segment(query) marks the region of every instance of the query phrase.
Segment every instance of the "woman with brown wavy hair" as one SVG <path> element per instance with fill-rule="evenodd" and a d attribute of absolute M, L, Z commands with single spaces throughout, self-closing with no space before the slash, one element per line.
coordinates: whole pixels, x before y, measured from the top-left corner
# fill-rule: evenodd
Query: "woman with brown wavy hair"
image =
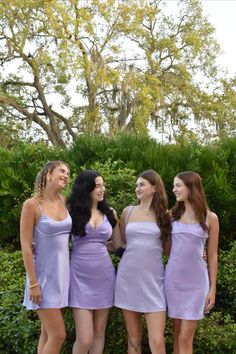
<path fill-rule="evenodd" d="M 167 198 L 163 183 L 158 173 L 152 170 L 148 170 L 143 172 L 138 176 L 135 190 L 138 201 L 138 205 L 126 207 L 122 213 L 120 222 L 121 226 L 121 232 L 127 246 L 119 265 L 117 275 L 115 293 L 115 306 L 121 308 L 125 321 L 128 334 L 128 354 L 141 353 L 142 330 L 141 314 L 143 313 L 146 321 L 148 331 L 149 343 L 152 354 L 165 354 L 165 347 L 164 334 L 166 314 L 166 305 L 164 291 L 164 269 L 162 259 L 163 249 L 163 245 L 170 236 L 171 230 L 171 224 L 168 212 L 168 205 Z"/>
<path fill-rule="evenodd" d="M 172 223 L 172 238 L 171 251 L 165 273 L 165 291 L 167 302 L 169 317 L 173 319 L 174 333 L 174 354 L 192 354 L 193 350 L 193 341 L 198 321 L 204 317 L 204 313 L 208 313 L 213 307 L 215 302 L 216 288 L 217 264 L 217 250 L 218 244 L 219 224 L 217 215 L 209 210 L 202 185 L 201 178 L 197 173 L 190 171 L 178 173 L 174 180 L 173 191 L 176 197 L 176 205 L 171 209 Z M 203 258 L 203 252 L 207 241 L 207 249 L 208 269 L 206 263 Z"/>

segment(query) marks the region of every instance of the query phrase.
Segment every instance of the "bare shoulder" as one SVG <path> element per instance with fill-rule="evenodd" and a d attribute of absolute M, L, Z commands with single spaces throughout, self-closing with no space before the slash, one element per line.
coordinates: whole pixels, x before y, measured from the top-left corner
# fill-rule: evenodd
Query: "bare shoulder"
<path fill-rule="evenodd" d="M 121 215 L 122 217 L 126 217 L 131 207 L 132 206 L 128 206 L 124 208 Z"/>
<path fill-rule="evenodd" d="M 29 209 L 27 208 L 35 210 L 36 206 L 36 201 L 34 197 L 32 197 L 27 199 L 26 199 L 23 204 L 23 207 Z"/>
<path fill-rule="evenodd" d="M 116 210 L 112 207 L 110 207 L 110 209 L 113 213 L 116 219 L 117 218 L 118 218 Z"/>
<path fill-rule="evenodd" d="M 32 197 L 28 199 L 23 203 L 21 215 L 21 219 L 25 219 L 26 218 L 30 219 L 37 220 L 37 219 L 40 215 L 40 211 L 38 207 L 37 206 L 36 198 Z"/>
<path fill-rule="evenodd" d="M 209 211 L 208 214 L 208 216 L 207 216 L 209 224 L 216 223 L 218 223 L 218 218 L 217 214 L 211 211 Z"/>

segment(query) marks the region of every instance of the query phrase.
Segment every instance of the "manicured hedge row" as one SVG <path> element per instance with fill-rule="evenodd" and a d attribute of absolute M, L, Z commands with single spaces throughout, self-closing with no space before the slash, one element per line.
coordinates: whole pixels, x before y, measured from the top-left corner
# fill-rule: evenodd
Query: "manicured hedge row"
<path fill-rule="evenodd" d="M 0 285 L 0 354 L 35 354 L 37 343 L 39 327 L 39 322 L 34 312 L 25 310 L 22 305 L 23 294 L 25 277 L 22 259 L 20 251 L 0 250 Z M 195 354 L 201 354 L 205 353 L 210 354 L 231 354 L 236 353 L 236 346 L 235 342 L 236 334 L 236 297 L 235 280 L 236 258 L 236 240 L 227 251 L 221 251 L 219 255 L 219 269 L 217 303 L 214 311 L 205 319 L 201 322 L 196 335 L 195 344 Z M 104 354 L 117 354 L 126 353 L 127 338 L 123 320 L 119 309 L 112 308 L 109 319 L 106 336 L 106 342 Z M 65 319 L 67 330 L 67 339 L 63 349 L 63 354 L 71 353 L 72 345 L 75 337 L 74 326 L 70 310 L 65 311 Z M 168 321 L 166 332 L 166 340 L 167 354 L 172 353 L 172 335 L 170 322 Z M 143 354 L 149 354 L 147 334 L 145 329 L 143 343 Z M 113 257 L 114 263 L 117 263 L 117 258 Z"/>
<path fill-rule="evenodd" d="M 103 136 L 80 136 L 74 145 L 66 150 L 62 150 L 40 144 L 21 144 L 8 151 L 0 147 L 1 168 L 0 173 L 0 245 L 13 244 L 15 248 L 19 248 L 19 219 L 22 202 L 30 196 L 36 174 L 43 164 L 49 160 L 62 159 L 69 163 L 71 167 L 71 181 L 82 168 L 96 168 L 104 175 L 110 202 L 119 214 L 125 206 L 135 200 L 134 191 L 134 182 L 138 173 L 145 169 L 152 168 L 158 171 L 164 180 L 170 203 L 170 207 L 174 202 L 174 197 L 172 191 L 172 181 L 176 173 L 185 170 L 194 170 L 202 176 L 205 189 L 210 207 L 219 215 L 221 227 L 220 248 L 227 249 L 230 242 L 235 239 L 236 233 L 234 225 L 236 225 L 236 138 L 226 140 L 215 145 L 205 147 L 197 145 L 161 145 L 146 137 L 125 134 L 112 138 L 107 138 Z M 70 185 L 66 192 L 69 193 Z"/>

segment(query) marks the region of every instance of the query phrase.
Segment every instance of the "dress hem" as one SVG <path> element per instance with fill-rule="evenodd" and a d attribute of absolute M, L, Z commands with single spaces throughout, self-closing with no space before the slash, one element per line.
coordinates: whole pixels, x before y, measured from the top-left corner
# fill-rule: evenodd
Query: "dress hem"
<path fill-rule="evenodd" d="M 168 317 L 173 319 L 188 320 L 200 320 L 204 319 L 204 316 L 199 317 L 183 316 L 174 315 L 168 314 Z"/>
<path fill-rule="evenodd" d="M 104 309 L 108 309 L 113 307 L 113 305 L 105 306 L 101 307 L 100 305 L 100 307 L 92 306 L 94 307 L 90 306 L 84 306 L 72 305 L 68 305 L 69 308 L 76 308 L 80 309 L 95 310 Z"/>
<path fill-rule="evenodd" d="M 122 309 L 136 312 L 145 313 L 162 312 L 166 312 L 166 308 L 158 309 L 154 308 L 156 309 L 140 309 L 134 308 L 127 306 L 116 304 L 113 305 L 116 307 Z"/>

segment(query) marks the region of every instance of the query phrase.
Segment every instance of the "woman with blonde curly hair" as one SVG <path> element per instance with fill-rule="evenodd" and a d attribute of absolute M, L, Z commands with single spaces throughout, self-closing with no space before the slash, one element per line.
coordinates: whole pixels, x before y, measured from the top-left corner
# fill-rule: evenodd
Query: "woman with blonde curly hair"
<path fill-rule="evenodd" d="M 61 161 L 53 161 L 46 164 L 38 174 L 36 178 L 34 196 L 24 202 L 21 215 L 20 226 L 20 236 L 23 259 L 27 275 L 24 300 L 24 306 L 30 310 L 36 310 L 41 322 L 41 332 L 38 347 L 38 354 L 59 354 L 66 335 L 64 323 L 61 309 L 68 306 L 69 276 L 69 251 L 68 242 L 72 224 L 71 218 L 66 208 L 65 199 L 61 194 L 61 192 L 67 184 L 69 176 L 69 169 L 67 164 Z"/>

